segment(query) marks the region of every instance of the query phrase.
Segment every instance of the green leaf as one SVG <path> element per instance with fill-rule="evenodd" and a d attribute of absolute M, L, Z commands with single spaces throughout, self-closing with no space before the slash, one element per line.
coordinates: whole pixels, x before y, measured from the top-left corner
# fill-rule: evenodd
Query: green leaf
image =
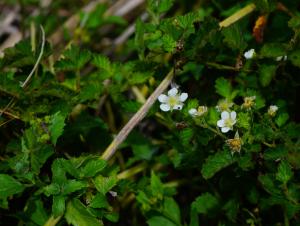
<path fill-rule="evenodd" d="M 56 183 L 60 185 L 64 184 L 67 181 L 65 169 L 64 169 L 63 165 L 66 160 L 62 159 L 56 159 L 52 164 L 52 182 Z"/>
<path fill-rule="evenodd" d="M 290 20 L 289 19 L 288 26 L 297 32 L 298 31 L 296 30 L 300 28 L 300 17 L 299 15 L 295 15 L 297 16 L 293 16 Z"/>
<path fill-rule="evenodd" d="M 234 222 L 236 221 L 237 216 L 239 209 L 239 202 L 235 199 L 230 199 L 223 207 L 222 209 L 226 211 L 226 215 L 228 218 L 230 220 Z"/>
<path fill-rule="evenodd" d="M 283 45 L 279 43 L 268 43 L 264 45 L 260 51 L 260 56 L 265 57 L 273 58 L 276 59 L 276 57 L 281 56 L 287 55 L 285 49 Z"/>
<path fill-rule="evenodd" d="M 100 172 L 105 168 L 107 164 L 105 160 L 98 158 L 100 159 L 95 159 L 89 160 L 89 161 L 82 169 L 81 167 L 80 176 L 83 177 L 92 177 L 99 173 Z"/>
<path fill-rule="evenodd" d="M 238 50 L 241 52 L 246 49 L 247 45 L 247 44 L 243 38 L 242 32 L 240 28 L 237 24 L 234 24 L 230 26 L 223 29 L 222 32 L 222 33 L 224 37 L 224 41 L 231 49 Z"/>
<path fill-rule="evenodd" d="M 117 183 L 117 178 L 116 176 L 104 177 L 102 175 L 98 175 L 93 181 L 94 184 L 97 190 L 104 195 L 114 187 Z"/>
<path fill-rule="evenodd" d="M 169 219 L 170 219 L 178 225 L 182 224 L 181 223 L 180 209 L 178 205 L 174 199 L 169 197 L 166 197 L 164 201 L 163 214 Z"/>
<path fill-rule="evenodd" d="M 182 130 L 179 133 L 179 138 L 183 145 L 188 145 L 190 142 L 194 134 L 194 132 L 192 128 L 186 128 Z"/>
<path fill-rule="evenodd" d="M 288 163 L 287 161 L 281 161 L 278 167 L 278 170 L 276 175 L 276 179 L 283 183 L 284 184 L 285 184 L 292 178 L 293 174 L 291 167 Z"/>
<path fill-rule="evenodd" d="M 99 54 L 99 55 L 94 54 L 92 63 L 97 67 L 104 70 L 108 75 L 108 77 L 110 77 L 114 75 L 116 68 L 116 66 L 110 62 L 110 60 L 105 56 Z"/>
<path fill-rule="evenodd" d="M 243 128 L 248 129 L 250 128 L 250 118 L 249 114 L 244 112 L 240 112 L 237 116 L 238 116 L 238 126 Z"/>
<path fill-rule="evenodd" d="M 65 217 L 68 223 L 75 226 L 103 226 L 103 223 L 91 214 L 85 206 L 77 199 L 74 199 L 69 202 L 68 203 L 66 209 Z"/>
<path fill-rule="evenodd" d="M 52 211 L 52 215 L 53 213 L 54 217 L 57 217 L 63 214 L 65 210 L 65 198 L 64 196 L 56 195 L 54 197 L 53 195 Z"/>
<path fill-rule="evenodd" d="M 116 212 L 108 212 L 106 213 L 105 213 L 104 217 L 108 220 L 115 223 L 118 222 L 119 218 L 119 214 Z"/>
<path fill-rule="evenodd" d="M 31 200 L 30 199 L 29 204 L 24 212 L 27 216 L 28 215 L 33 222 L 38 225 L 45 225 L 45 224 L 49 218 L 49 217 L 46 210 L 43 205 L 43 202 L 39 199 L 35 200 Z"/>
<path fill-rule="evenodd" d="M 275 195 L 280 195 L 281 193 L 277 186 L 274 183 L 273 175 L 272 177 L 270 174 L 267 174 L 263 175 L 259 175 L 258 179 L 259 181 L 262 185 L 265 190 L 269 193 Z"/>
<path fill-rule="evenodd" d="M 289 115 L 286 113 L 282 113 L 278 115 L 275 120 L 276 124 L 280 127 L 284 125 L 288 120 L 289 119 Z"/>
<path fill-rule="evenodd" d="M 174 0 L 148 0 L 148 4 L 149 8 L 151 11 L 156 12 L 159 14 L 163 13 L 167 11 L 172 7 Z"/>
<path fill-rule="evenodd" d="M 61 187 L 61 194 L 66 195 L 82 189 L 87 187 L 87 183 L 83 181 L 69 180 Z"/>
<path fill-rule="evenodd" d="M 234 162 L 232 157 L 230 153 L 227 151 L 219 151 L 212 155 L 207 158 L 205 163 L 203 164 L 201 172 L 203 177 L 206 179 L 208 179 L 214 176 L 217 172 L 226 167 L 230 165 Z"/>
<path fill-rule="evenodd" d="M 55 64 L 55 67 L 60 70 L 65 70 L 69 71 L 74 70 L 78 70 L 82 68 L 90 59 L 91 57 L 91 53 L 87 50 L 82 50 L 76 46 L 73 45 L 63 53 L 64 57 L 64 58 L 59 61 Z"/>
<path fill-rule="evenodd" d="M 164 50 L 171 53 L 172 52 L 173 52 L 176 47 L 176 42 L 170 35 L 166 34 L 165 35 L 164 34 L 162 38 L 163 46 Z"/>
<path fill-rule="evenodd" d="M 12 177 L 6 174 L 0 174 L 0 199 L 6 199 L 6 198 L 15 194 L 22 193 L 25 188 L 25 186 L 16 180 Z"/>
<path fill-rule="evenodd" d="M 93 199 L 92 200 L 89 206 L 89 207 L 96 208 L 105 208 L 109 207 L 109 203 L 107 201 L 106 196 L 101 193 L 97 193 Z"/>
<path fill-rule="evenodd" d="M 162 216 L 157 216 L 150 218 L 147 222 L 148 225 L 151 226 L 176 226 L 178 225 L 174 223 L 166 218 Z"/>
<path fill-rule="evenodd" d="M 277 67 L 276 65 L 266 65 L 264 64 L 260 66 L 259 73 L 259 80 L 262 86 L 265 87 L 269 85 L 272 79 L 275 75 Z"/>
<path fill-rule="evenodd" d="M 152 194 L 153 196 L 159 198 L 157 199 L 162 199 L 163 195 L 163 192 L 164 190 L 162 182 L 161 182 L 159 177 L 155 175 L 155 174 L 152 170 L 151 175 L 151 188 Z"/>
<path fill-rule="evenodd" d="M 293 65 L 298 66 L 296 67 L 300 67 L 300 50 L 296 50 L 292 52 L 288 57 L 288 59 L 290 59 Z"/>
<path fill-rule="evenodd" d="M 198 211 L 196 212 L 203 214 L 207 214 L 211 211 L 218 207 L 218 203 L 219 203 L 217 198 L 211 194 L 207 192 L 198 197 L 196 199 L 192 204 L 192 208 L 196 210 Z"/>
<path fill-rule="evenodd" d="M 217 93 L 222 96 L 230 100 L 231 100 L 231 97 L 232 87 L 229 81 L 224 78 L 225 77 L 221 77 L 216 80 L 215 85 L 216 93 Z"/>
<path fill-rule="evenodd" d="M 51 141 L 55 146 L 57 141 L 57 140 L 62 134 L 64 130 L 65 122 L 64 124 L 65 117 L 59 112 L 58 112 L 51 116 L 51 119 L 49 129 L 51 137 Z"/>
<path fill-rule="evenodd" d="M 43 188 L 43 191 L 46 196 L 54 195 L 58 195 L 61 191 L 60 189 L 60 185 L 56 183 L 51 183 L 53 184 L 48 185 Z"/>

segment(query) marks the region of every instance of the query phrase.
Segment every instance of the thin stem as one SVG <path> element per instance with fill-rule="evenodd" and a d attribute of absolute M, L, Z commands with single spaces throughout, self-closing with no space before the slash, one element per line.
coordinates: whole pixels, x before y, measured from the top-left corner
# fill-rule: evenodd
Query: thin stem
<path fill-rule="evenodd" d="M 106 160 L 110 159 L 116 151 L 118 146 L 123 142 L 131 131 L 146 115 L 149 110 L 155 102 L 160 94 L 168 87 L 171 82 L 173 78 L 173 70 L 171 70 L 165 78 L 155 90 L 147 100 L 145 103 L 139 110 L 129 121 L 121 130 L 115 138 L 102 155 L 102 158 Z"/>
<path fill-rule="evenodd" d="M 32 70 L 26 79 L 21 85 L 22 88 L 25 88 L 26 87 L 38 66 L 42 57 L 44 51 L 45 39 L 45 34 L 44 30 L 42 26 L 40 26 L 40 27 L 42 34 L 42 41 L 40 53 L 36 62 Z"/>
<path fill-rule="evenodd" d="M 54 226 L 58 223 L 62 216 L 63 215 L 61 215 L 57 217 L 51 216 L 44 225 L 45 226 Z"/>
<path fill-rule="evenodd" d="M 244 17 L 254 11 L 256 7 L 255 4 L 249 4 L 232 15 L 221 22 L 219 24 L 220 27 L 227 27 Z"/>
<path fill-rule="evenodd" d="M 143 171 L 147 166 L 147 164 L 146 163 L 142 163 L 138 165 L 129 169 L 124 171 L 117 175 L 117 177 L 120 181 L 120 179 L 125 179 L 135 175 L 136 174 L 137 174 Z"/>

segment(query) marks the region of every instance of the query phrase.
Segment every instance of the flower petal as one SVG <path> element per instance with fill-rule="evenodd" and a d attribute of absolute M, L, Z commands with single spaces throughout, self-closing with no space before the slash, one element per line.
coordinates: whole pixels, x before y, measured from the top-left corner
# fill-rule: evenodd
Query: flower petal
<path fill-rule="evenodd" d="M 179 98 L 181 102 L 183 102 L 188 98 L 188 94 L 186 93 L 182 93 Z"/>
<path fill-rule="evenodd" d="M 229 127 L 222 127 L 221 130 L 223 133 L 227 133 L 230 129 Z"/>
<path fill-rule="evenodd" d="M 164 94 L 160 94 L 162 95 L 159 95 L 158 100 L 163 103 L 167 102 L 168 98 L 168 96 Z"/>
<path fill-rule="evenodd" d="M 170 106 L 167 104 L 161 104 L 160 107 L 161 110 L 166 112 L 167 111 L 171 110 L 170 109 Z"/>
<path fill-rule="evenodd" d="M 235 120 L 236 118 L 236 113 L 237 112 L 233 111 L 230 113 L 231 119 Z"/>
<path fill-rule="evenodd" d="M 190 115 L 195 116 L 197 114 L 197 110 L 194 108 L 193 108 L 188 111 Z"/>
<path fill-rule="evenodd" d="M 221 118 L 224 119 L 228 119 L 229 117 L 229 112 L 225 111 L 224 110 L 221 114 Z"/>
<path fill-rule="evenodd" d="M 224 127 L 225 125 L 224 120 L 220 119 L 222 120 L 218 120 L 217 122 L 217 126 L 220 127 Z"/>
<path fill-rule="evenodd" d="M 175 110 L 181 110 L 183 106 L 184 105 L 176 105 L 172 108 Z"/>
<path fill-rule="evenodd" d="M 168 93 L 169 96 L 174 96 L 178 93 L 178 89 L 177 88 L 173 88 L 169 90 Z"/>

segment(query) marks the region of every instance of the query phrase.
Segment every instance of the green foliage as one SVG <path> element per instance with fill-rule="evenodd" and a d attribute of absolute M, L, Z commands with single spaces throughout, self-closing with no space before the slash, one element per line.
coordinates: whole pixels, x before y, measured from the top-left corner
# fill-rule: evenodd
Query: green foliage
<path fill-rule="evenodd" d="M 228 46 L 230 48 L 234 50 L 244 51 L 246 49 L 247 45 L 247 44 L 243 38 L 241 29 L 240 28 L 238 25 L 234 24 L 222 30 L 222 34 L 224 35 L 224 41 Z"/>
<path fill-rule="evenodd" d="M 206 160 L 204 164 L 202 166 L 201 172 L 203 177 L 206 179 L 208 179 L 214 176 L 217 172 L 226 167 L 230 165 L 234 162 L 232 157 L 228 151 L 219 151 L 214 154 L 209 156 Z"/>
<path fill-rule="evenodd" d="M 1 27 L 0 50 L 5 41 L 17 36 L 4 33 L 14 31 L 19 32 L 28 37 L 0 53 L 0 221 L 7 225 L 125 225 L 175 226 L 222 225 L 299 225 L 299 172 L 300 166 L 298 101 L 300 57 L 299 47 L 300 22 L 297 10 L 300 1 L 250 0 L 242 3 L 238 1 L 200 1 L 194 1 L 150 0 L 137 6 L 131 1 L 106 1 L 105 5 L 78 1 L 78 5 L 68 1 L 54 1 L 47 7 L 43 1 L 30 0 L 18 1 L 4 0 L 0 5 L 4 15 L 15 7 L 22 9 L 10 14 L 22 19 Z M 162 111 L 156 98 L 159 94 L 155 90 L 170 71 L 175 73 L 167 88 L 159 99 L 170 105 L 182 105 L 182 110 Z M 262 41 L 257 43 L 252 31 L 262 14 L 267 19 L 261 30 Z M 41 61 L 36 65 L 42 41 L 38 27 L 41 23 L 47 36 Z M 118 134 L 142 106 L 143 111 L 137 125 L 131 124 Z M 250 49 L 255 49 L 256 54 L 250 60 L 243 54 Z M 20 86 L 28 77 L 33 68 L 33 73 L 27 87 Z M 171 97 L 167 92 L 176 86 L 179 94 Z M 243 7 L 254 3 L 257 8 L 247 7 L 251 12 L 246 15 Z M 116 147 L 116 141 L 128 133 L 128 137 Z M 104 152 L 112 154 L 107 161 L 101 157 Z M 187 93 L 188 97 L 184 102 L 181 93 Z M 223 111 L 231 113 L 229 117 Z"/>
<path fill-rule="evenodd" d="M 191 208 L 195 209 L 198 212 L 196 213 L 205 214 L 210 214 L 212 210 L 218 207 L 218 199 L 214 196 L 211 194 L 207 192 L 208 193 L 205 193 L 196 198 L 196 199 L 192 204 Z"/>

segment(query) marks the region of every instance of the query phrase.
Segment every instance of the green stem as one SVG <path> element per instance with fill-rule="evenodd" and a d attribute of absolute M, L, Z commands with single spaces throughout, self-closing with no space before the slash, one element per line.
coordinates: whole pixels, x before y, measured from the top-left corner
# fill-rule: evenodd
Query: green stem
<path fill-rule="evenodd" d="M 57 216 L 59 217 L 54 217 L 52 214 L 51 216 L 44 225 L 45 226 L 55 226 L 59 221 L 63 215 Z"/>

